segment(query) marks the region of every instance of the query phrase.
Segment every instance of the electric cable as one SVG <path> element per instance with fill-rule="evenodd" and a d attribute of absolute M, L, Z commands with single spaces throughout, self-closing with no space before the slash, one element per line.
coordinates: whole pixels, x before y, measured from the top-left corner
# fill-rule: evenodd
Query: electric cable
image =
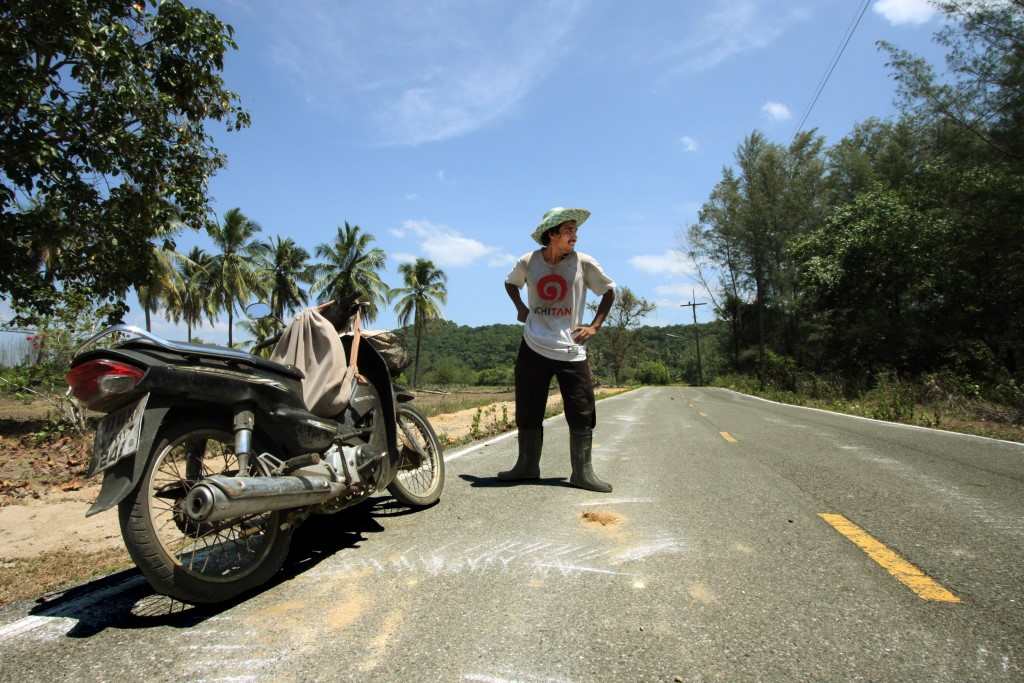
<path fill-rule="evenodd" d="M 794 134 L 794 137 L 800 133 L 833 72 L 838 64 L 846 48 L 857 29 L 867 9 L 870 4 L 871 0 L 864 0 L 860 10 L 852 24 L 847 30 L 838 50 L 825 74 L 819 82 L 811 102 L 800 121 L 799 125 Z"/>

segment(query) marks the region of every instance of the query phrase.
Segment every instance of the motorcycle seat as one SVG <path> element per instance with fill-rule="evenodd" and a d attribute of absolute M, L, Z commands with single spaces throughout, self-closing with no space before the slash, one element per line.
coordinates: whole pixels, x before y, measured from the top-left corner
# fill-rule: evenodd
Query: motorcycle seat
<path fill-rule="evenodd" d="M 142 340 L 132 340 L 120 346 L 127 347 L 153 347 L 163 350 L 172 350 L 183 355 L 242 363 L 263 370 L 283 375 L 298 380 L 302 380 L 306 377 L 303 372 L 297 368 L 270 360 L 242 351 L 221 346 L 180 342 L 173 342 L 165 346 L 158 345 Z"/>

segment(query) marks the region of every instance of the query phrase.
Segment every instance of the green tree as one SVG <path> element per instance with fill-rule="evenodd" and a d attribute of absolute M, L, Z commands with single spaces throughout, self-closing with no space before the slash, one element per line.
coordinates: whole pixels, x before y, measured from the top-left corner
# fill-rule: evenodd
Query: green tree
<path fill-rule="evenodd" d="M 166 240 L 161 246 L 153 245 L 149 255 L 149 268 L 145 280 L 136 286 L 137 295 L 145 315 L 146 330 L 151 331 L 151 314 L 159 311 L 162 306 L 170 312 L 177 308 L 180 300 L 183 283 L 177 265 L 184 259 L 176 250 L 172 242 Z"/>
<path fill-rule="evenodd" d="M 218 307 L 210 283 L 215 266 L 214 258 L 199 247 L 193 247 L 179 265 L 181 288 L 177 303 L 171 310 L 174 322 L 185 321 L 187 328 L 188 341 L 192 343 L 192 333 L 193 327 L 201 326 L 204 319 L 212 325 L 216 318 Z"/>
<path fill-rule="evenodd" d="M 273 315 L 280 321 L 284 321 L 285 315 L 306 304 L 309 296 L 299 283 L 312 283 L 312 270 L 308 263 L 309 253 L 289 238 L 277 236 L 256 245 L 259 258 L 258 268 L 263 280 L 263 288 L 270 294 L 270 305 Z"/>
<path fill-rule="evenodd" d="M 627 286 L 616 290 L 616 297 L 601 332 L 595 339 L 596 342 L 603 336 L 596 349 L 598 355 L 605 355 L 601 352 L 606 349 L 609 364 L 617 384 L 621 383 L 628 358 L 636 343 L 636 329 L 642 319 L 655 309 L 655 304 L 635 295 Z M 592 303 L 587 306 L 596 312 L 597 303 Z"/>
<path fill-rule="evenodd" d="M 151 240 L 175 220 L 196 229 L 204 225 L 208 211 L 207 180 L 226 162 L 205 129 L 207 119 L 222 121 L 232 130 L 249 125 L 249 117 L 220 78 L 226 51 L 236 48 L 232 28 L 207 11 L 187 7 L 179 0 L 51 0 L 9 0 L 0 6 L 0 293 L 10 298 L 23 324 L 56 310 L 73 295 L 81 294 L 96 302 L 106 301 L 114 319 L 128 310 L 122 298 L 131 286 L 145 285 L 151 269 Z"/>
<path fill-rule="evenodd" d="M 670 383 L 671 379 L 668 368 L 661 361 L 644 361 L 639 365 L 636 376 L 637 380 L 644 384 L 665 385 Z"/>
<path fill-rule="evenodd" d="M 911 177 L 916 203 L 944 213 L 951 226 L 944 241 L 929 248 L 942 252 L 947 264 L 942 280 L 936 287 L 939 319 L 944 322 L 942 336 L 951 343 L 947 356 L 982 343 L 1013 373 L 1024 369 L 1024 242 L 1019 231 L 1024 210 L 1024 2 L 1013 0 L 1002 2 L 961 0 L 937 2 L 948 17 L 935 38 L 946 50 L 946 74 L 938 77 L 930 64 L 885 42 L 880 46 L 888 52 L 904 115 L 922 129 L 922 160 Z"/>
<path fill-rule="evenodd" d="M 739 241 L 738 233 L 741 228 L 739 213 L 743 205 L 740 196 L 740 184 L 732 169 L 723 169 L 723 176 L 698 214 L 698 221 L 689 228 L 686 249 L 695 266 L 698 277 L 711 298 L 718 317 L 730 323 L 732 356 L 734 365 L 738 363 L 741 332 L 743 303 L 749 298 L 750 286 L 749 267 Z M 715 297 L 715 289 L 706 281 L 705 272 L 712 265 L 718 268 L 721 297 Z"/>
<path fill-rule="evenodd" d="M 313 286 L 320 302 L 335 300 L 346 310 L 361 300 L 370 303 L 363 316 L 365 322 L 372 322 L 379 314 L 379 305 L 387 301 L 388 288 L 381 278 L 378 271 L 384 267 L 386 258 L 384 250 L 369 247 L 374 238 L 370 233 L 362 233 L 359 225 L 349 225 L 346 221 L 343 227 L 338 227 L 334 243 L 320 243 L 316 248 L 316 256 L 326 261 L 314 267 L 315 280 Z"/>
<path fill-rule="evenodd" d="M 702 209 L 698 223 L 690 232 L 690 250 L 697 262 L 703 257 L 718 266 L 722 274 L 725 306 L 716 303 L 717 308 L 725 310 L 734 322 L 734 360 L 738 355 L 739 322 L 744 301 L 741 292 L 752 290 L 757 329 L 759 372 L 763 382 L 768 340 L 769 307 L 773 307 L 779 321 L 777 326 L 786 348 L 799 348 L 796 310 L 798 295 L 797 267 L 790 255 L 789 248 L 793 239 L 819 223 L 825 212 L 823 140 L 812 131 L 797 135 L 788 147 L 770 143 L 759 131 L 753 131 L 739 146 L 736 153 L 736 171 L 726 168 L 710 199 Z"/>
<path fill-rule="evenodd" d="M 233 321 L 236 304 L 244 306 L 253 294 L 264 295 L 258 272 L 254 265 L 259 246 L 251 238 L 262 229 L 259 225 L 249 219 L 237 207 L 226 211 L 221 224 L 210 224 L 208 228 L 209 234 L 220 251 L 212 260 L 210 281 L 212 293 L 219 309 L 226 310 L 228 317 L 228 345 L 233 346 Z"/>
<path fill-rule="evenodd" d="M 404 327 L 408 325 L 411 319 L 416 339 L 416 353 L 413 386 L 418 386 L 421 342 L 426 332 L 426 323 L 430 320 L 441 319 L 440 306 L 445 304 L 447 299 L 446 274 L 435 266 L 431 260 L 419 258 L 413 263 L 404 263 L 399 266 L 399 272 L 403 277 L 406 286 L 390 290 L 389 299 L 398 298 L 395 308 L 399 324 Z"/>
<path fill-rule="evenodd" d="M 280 324 L 273 317 L 267 316 L 260 318 L 245 320 L 240 323 L 243 329 L 250 334 L 253 338 L 247 345 L 250 351 L 258 345 L 269 339 L 280 331 Z M 269 358 L 273 350 L 273 346 L 267 346 L 254 353 L 263 357 Z"/>

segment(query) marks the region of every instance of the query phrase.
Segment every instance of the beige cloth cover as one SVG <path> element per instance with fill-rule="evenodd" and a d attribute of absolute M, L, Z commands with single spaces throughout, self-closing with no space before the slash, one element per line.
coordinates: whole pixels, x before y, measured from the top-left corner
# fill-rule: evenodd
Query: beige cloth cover
<path fill-rule="evenodd" d="M 302 381 L 303 397 L 307 410 L 320 417 L 333 417 L 339 414 L 348 404 L 355 386 L 355 368 L 349 368 L 339 335 L 333 324 L 314 309 L 307 309 L 298 314 L 285 331 L 271 354 L 271 360 L 296 367 L 304 373 L 305 377 Z"/>

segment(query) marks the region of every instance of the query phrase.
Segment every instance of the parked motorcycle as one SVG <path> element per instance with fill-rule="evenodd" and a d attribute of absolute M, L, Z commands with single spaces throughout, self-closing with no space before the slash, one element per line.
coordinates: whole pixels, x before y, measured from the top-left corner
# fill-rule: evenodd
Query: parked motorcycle
<path fill-rule="evenodd" d="M 442 447 L 428 419 L 412 405 L 413 395 L 392 384 L 390 371 L 382 355 L 363 340 L 357 308 L 350 331 L 338 335 L 354 375 L 352 394 L 342 412 L 330 417 L 311 413 L 303 402 L 302 370 L 235 349 L 169 341 L 135 327 L 116 324 L 87 341 L 85 347 L 113 334 L 123 339 L 106 347 L 82 352 L 73 359 L 67 380 L 73 394 L 87 409 L 107 413 L 98 426 L 87 476 L 103 473 L 101 492 L 86 516 L 118 506 L 122 537 L 133 560 L 156 591 L 193 604 L 225 601 L 268 581 L 285 561 L 294 529 L 311 514 L 336 514 L 386 489 L 399 501 L 414 508 L 431 505 L 441 497 L 445 473 Z"/>

